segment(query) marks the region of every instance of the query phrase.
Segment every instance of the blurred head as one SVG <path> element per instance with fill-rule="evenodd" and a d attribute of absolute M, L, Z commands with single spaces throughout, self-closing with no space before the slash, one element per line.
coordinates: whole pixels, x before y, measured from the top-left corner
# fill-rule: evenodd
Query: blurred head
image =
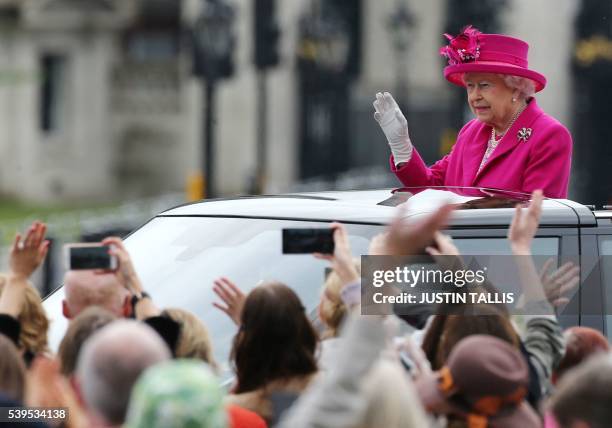
<path fill-rule="evenodd" d="M 104 309 L 99 307 L 88 307 L 75 318 L 70 321 L 68 328 L 59 346 L 58 357 L 60 361 L 60 369 L 62 374 L 67 377 L 72 376 L 75 371 L 79 354 L 84 343 L 91 335 L 116 319 L 115 315 Z"/>
<path fill-rule="evenodd" d="M 469 308 L 470 312 L 479 315 L 436 315 L 425 335 L 422 347 L 434 370 L 441 368 L 446 362 L 454 347 L 463 339 L 472 335 L 487 335 L 496 337 L 518 348 L 519 344 L 519 338 L 507 315 L 492 305 L 465 305 L 461 308 L 457 308 L 458 311 Z"/>
<path fill-rule="evenodd" d="M 609 427 L 612 420 L 612 387 L 612 359 L 610 354 L 593 357 L 582 364 L 567 372 L 559 382 L 550 402 L 550 408 L 560 428 L 602 428 Z"/>
<path fill-rule="evenodd" d="M 125 428 L 163 428 L 167 427 L 182 428 L 200 427 L 207 428 L 223 428 L 227 427 L 225 411 L 223 404 L 223 392 L 218 381 L 207 365 L 199 361 L 191 360 L 175 360 L 156 365 L 145 371 L 134 387 L 130 402 Z"/>
<path fill-rule="evenodd" d="M 19 347 L 21 351 L 29 352 L 35 355 L 43 353 L 48 351 L 47 334 L 49 326 L 49 321 L 43 306 L 40 295 L 36 289 L 30 284 L 25 290 L 25 300 L 24 305 L 18 319 L 21 325 L 21 329 L 19 339 Z M 0 274 L 0 292 L 4 288 L 6 281 L 6 276 Z"/>
<path fill-rule="evenodd" d="M 468 104 L 478 120 L 488 125 L 494 126 L 498 130 L 505 130 L 517 112 L 525 103 L 529 93 L 533 94 L 528 87 L 528 79 L 491 73 L 464 73 L 463 79 L 467 92 Z"/>
<path fill-rule="evenodd" d="M 594 329 L 586 327 L 577 327 L 566 329 L 564 333 L 566 344 L 565 353 L 553 374 L 552 380 L 555 384 L 569 370 L 596 354 L 609 352 L 609 345 L 607 339 L 598 331 Z"/>
<path fill-rule="evenodd" d="M 241 327 L 234 339 L 231 357 L 234 364 L 237 377 L 236 393 L 248 392 L 257 389 L 274 380 L 285 379 L 313 374 L 317 369 L 315 354 L 317 343 L 317 335 L 305 313 L 305 309 L 297 295 L 284 284 L 273 282 L 258 286 L 250 292 L 246 299 L 241 316 Z"/>
<path fill-rule="evenodd" d="M 190 358 L 199 359 L 210 365 L 214 369 L 218 368 L 213 356 L 212 345 L 208 330 L 199 318 L 189 311 L 178 308 L 170 308 L 163 311 L 162 313 L 180 324 L 180 334 L 175 352 L 176 358 Z"/>
<path fill-rule="evenodd" d="M 336 272 L 332 270 L 326 279 L 321 291 L 321 296 L 318 310 L 320 319 L 325 325 L 327 329 L 325 333 L 325 337 L 334 337 L 338 336 L 341 324 L 347 312 L 347 307 L 343 302 L 340 295 L 343 284 Z M 359 273 L 361 265 L 359 261 L 355 261 L 355 265 Z"/>
<path fill-rule="evenodd" d="M 170 351 L 164 341 L 153 329 L 142 323 L 132 320 L 119 320 L 111 323 L 94 334 L 86 341 L 78 358 L 77 367 L 77 385 L 83 401 L 90 412 L 101 418 L 108 424 L 118 425 L 124 422 L 129 398 L 134 384 L 140 375 L 145 369 L 162 361 L 169 360 L 171 356 Z"/>
<path fill-rule="evenodd" d="M 73 270 L 66 272 L 64 279 L 64 285 L 65 299 L 63 302 L 63 313 L 66 318 L 70 319 L 75 317 L 86 308 L 92 306 L 100 306 L 119 317 L 129 316 L 131 309 L 129 293 L 119 282 L 113 273 L 102 274 L 97 274 L 90 270 Z"/>
<path fill-rule="evenodd" d="M 25 379 L 26 369 L 22 358 L 12 341 L 5 336 L 0 334 L 0 391 L 3 395 L 19 402 L 23 402 L 25 385 Z"/>
<path fill-rule="evenodd" d="M 416 382 L 418 393 L 425 408 L 432 413 L 448 415 L 452 418 L 470 422 L 467 426 L 490 426 L 499 428 L 526 427 L 532 428 L 541 427 L 541 422 L 535 412 L 525 401 L 527 395 L 529 379 L 529 369 L 521 352 L 513 346 L 498 338 L 486 335 L 472 335 L 459 342 L 451 353 L 444 367 L 435 373 L 424 373 Z"/>

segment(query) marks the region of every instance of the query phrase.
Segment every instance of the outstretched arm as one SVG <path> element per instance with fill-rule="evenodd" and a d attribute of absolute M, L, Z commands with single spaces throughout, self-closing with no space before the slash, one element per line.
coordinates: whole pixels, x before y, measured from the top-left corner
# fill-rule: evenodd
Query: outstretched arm
<path fill-rule="evenodd" d="M 317 380 L 300 398 L 284 416 L 279 426 L 295 428 L 337 428 L 361 425 L 370 399 L 362 390 L 363 380 L 378 360 L 385 343 L 386 333 L 383 324 L 383 317 L 375 316 L 360 316 L 356 305 L 342 333 L 343 342 L 333 366 L 326 375 Z M 407 225 L 398 217 L 387 233 L 376 240 L 376 252 L 380 254 L 412 255 L 431 242 L 434 232 L 444 225 L 452 208 L 447 206 L 417 225 Z M 343 264 L 349 267 L 349 249 L 346 243 L 342 226 L 336 226 L 335 241 L 339 251 L 327 257 L 334 265 Z M 425 417 L 421 407 L 417 403 L 413 406 L 407 405 L 405 409 L 413 419 L 413 426 L 425 426 Z M 358 281 L 358 275 L 351 274 L 346 276 L 346 280 Z M 348 288 L 359 282 L 343 285 Z"/>
<path fill-rule="evenodd" d="M 521 207 L 517 207 L 508 235 L 513 253 L 515 257 L 526 302 L 525 309 L 527 314 L 524 318 L 526 325 L 523 342 L 528 353 L 530 360 L 538 373 L 541 391 L 546 394 L 553 368 L 563 356 L 565 345 L 560 327 L 536 269 L 531 253 L 531 245 L 538 228 L 541 215 L 543 195 L 541 190 L 533 191 L 531 202 L 525 213 Z"/>
<path fill-rule="evenodd" d="M 542 208 L 543 194 L 541 190 L 536 190 L 533 193 L 531 202 L 525 213 L 520 205 L 516 207 L 514 216 L 508 232 L 508 237 L 518 268 L 524 296 L 527 301 L 536 302 L 543 302 L 547 301 L 539 276 L 532 258 L 531 245 L 538 228 L 540 220 Z"/>

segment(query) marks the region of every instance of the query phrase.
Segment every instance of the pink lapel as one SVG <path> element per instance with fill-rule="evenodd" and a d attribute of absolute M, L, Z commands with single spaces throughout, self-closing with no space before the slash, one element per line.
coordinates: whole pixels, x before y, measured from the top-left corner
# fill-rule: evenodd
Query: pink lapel
<path fill-rule="evenodd" d="M 533 123 L 543 112 L 537 104 L 537 103 L 534 97 L 526 108 L 507 132 L 487 162 L 477 174 L 474 181 L 480 177 L 491 165 L 495 163 L 497 159 L 503 156 L 510 151 L 516 146 L 523 143 L 523 140 L 519 140 L 518 135 L 519 131 L 523 128 L 532 128 L 531 138 L 536 131 L 532 127 Z M 490 133 L 490 127 L 485 127 Z M 482 159 L 482 155 L 479 161 L 479 163 Z"/>
<path fill-rule="evenodd" d="M 490 134 L 490 127 L 489 127 L 478 121 L 476 126 L 477 128 L 471 141 L 465 146 L 464 163 L 464 177 L 469 177 L 468 183 L 474 183 L 475 177 L 485 152 Z"/>

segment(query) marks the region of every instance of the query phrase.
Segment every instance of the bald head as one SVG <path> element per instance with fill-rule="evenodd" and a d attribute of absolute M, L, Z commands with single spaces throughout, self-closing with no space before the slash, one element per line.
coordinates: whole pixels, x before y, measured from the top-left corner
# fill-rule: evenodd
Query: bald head
<path fill-rule="evenodd" d="M 101 417 L 110 424 L 119 425 L 123 423 L 132 388 L 139 376 L 146 368 L 171 358 L 170 350 L 160 336 L 150 327 L 142 323 L 132 320 L 118 320 L 104 327 L 93 335 L 86 341 L 77 363 L 77 380 L 82 397 L 89 410 Z"/>
<path fill-rule="evenodd" d="M 126 307 L 126 299 L 129 295 L 128 291 L 123 287 L 114 274 L 96 274 L 90 270 L 73 270 L 66 272 L 64 278 L 64 285 L 65 299 L 63 303 L 63 311 L 65 316 L 70 319 L 75 317 L 85 309 L 91 306 L 99 306 L 120 317 L 128 315 Z"/>

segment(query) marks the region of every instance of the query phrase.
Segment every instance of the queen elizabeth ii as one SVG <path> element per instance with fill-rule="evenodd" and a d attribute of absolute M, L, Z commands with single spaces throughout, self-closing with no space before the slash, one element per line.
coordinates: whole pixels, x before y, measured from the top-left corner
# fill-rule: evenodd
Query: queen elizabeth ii
<path fill-rule="evenodd" d="M 553 198 L 567 198 L 572 149 L 572 139 L 570 133 L 560 122 L 548 115 L 538 105 L 533 95 L 546 87 L 546 77 L 528 68 L 528 44 L 521 40 L 501 34 L 484 34 L 471 27 L 467 27 L 456 37 L 447 36 L 449 44 L 439 50 L 449 61 L 444 71 L 445 78 L 452 83 L 466 88 L 468 103 L 475 118 L 463 126 L 450 153 L 430 167 L 426 165 L 411 141 L 406 120 L 390 93 L 378 93 L 374 102 L 374 116 L 384 132 L 392 152 L 390 161 L 391 169 L 405 186 L 466 186 L 483 187 L 530 193 L 541 188 L 545 196 Z"/>

